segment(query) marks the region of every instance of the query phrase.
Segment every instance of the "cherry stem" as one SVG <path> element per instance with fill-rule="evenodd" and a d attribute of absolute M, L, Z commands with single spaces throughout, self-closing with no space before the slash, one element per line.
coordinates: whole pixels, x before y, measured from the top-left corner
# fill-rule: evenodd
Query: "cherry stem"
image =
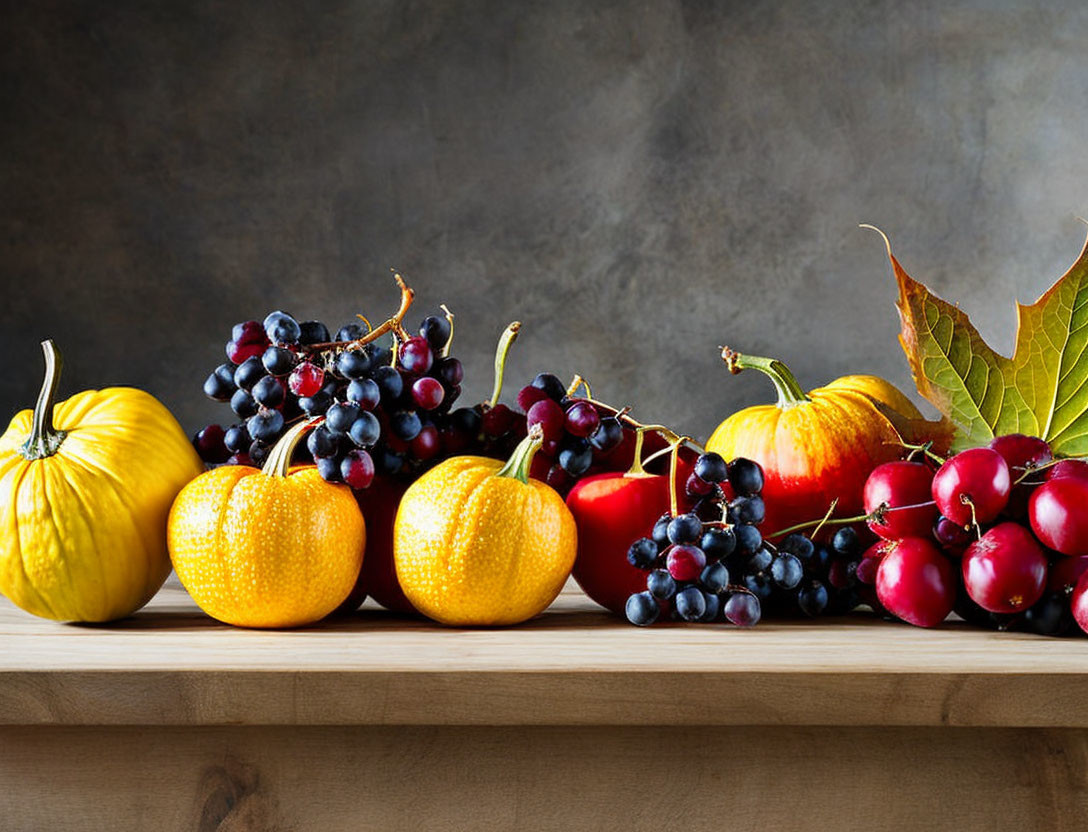
<path fill-rule="evenodd" d="M 51 338 L 41 342 L 45 363 L 45 375 L 34 410 L 30 435 L 21 448 L 22 455 L 28 460 L 38 460 L 54 455 L 66 437 L 66 432 L 57 430 L 53 422 L 54 401 L 63 365 L 63 357 Z"/>
<path fill-rule="evenodd" d="M 676 518 L 678 511 L 678 500 L 676 480 L 678 471 L 679 449 L 687 437 L 677 437 L 670 448 L 672 452 L 670 457 L 669 478 L 670 511 L 672 516 Z"/>
<path fill-rule="evenodd" d="M 521 441 L 507 461 L 494 476 L 514 478 L 527 485 L 533 459 L 543 443 L 543 430 L 539 424 L 535 424 L 530 430 L 526 437 Z"/>
<path fill-rule="evenodd" d="M 832 500 L 827 512 L 816 527 L 812 530 L 812 536 L 815 537 L 823 526 L 827 524 L 833 514 L 838 502 L 838 497 Z"/>
<path fill-rule="evenodd" d="M 894 512 L 927 507 L 935 504 L 933 500 L 915 504 L 894 507 L 885 502 L 880 504 L 874 511 L 868 514 L 846 518 L 830 518 L 831 514 L 838 500 L 834 500 L 831 509 L 823 519 L 800 523 L 775 532 L 770 537 L 775 538 L 795 532 L 815 527 L 814 535 L 823 525 L 835 526 L 874 521 L 883 522 L 887 515 Z"/>
<path fill-rule="evenodd" d="M 932 440 L 921 444 L 913 444 L 905 442 L 902 438 L 898 438 L 900 446 L 911 452 L 908 456 L 921 452 L 926 456 L 939 464 L 943 465 L 948 460 L 931 451 L 933 444 Z"/>
<path fill-rule="evenodd" d="M 729 347 L 721 347 L 721 357 L 732 374 L 738 374 L 746 369 L 756 369 L 770 378 L 778 393 L 778 408 L 791 407 L 811 401 L 787 366 L 782 362 L 776 359 L 745 355 L 737 352 Z"/>
<path fill-rule="evenodd" d="M 414 299 L 414 291 L 407 286 L 400 274 L 395 273 L 394 278 L 401 292 L 400 307 L 394 315 L 376 328 L 372 329 L 366 334 L 357 339 L 345 341 L 331 341 L 307 345 L 301 348 L 307 355 L 329 350 L 360 347 L 377 339 L 390 332 L 394 332 L 394 340 L 397 334 L 403 335 L 403 340 L 407 340 L 407 333 L 403 330 L 402 322 Z M 361 316 L 357 316 L 363 319 L 369 327 L 371 323 Z M 394 350 L 394 361 L 396 356 L 396 350 Z"/>
<path fill-rule="evenodd" d="M 1030 464 L 1025 467 L 1023 474 L 1013 481 L 1013 485 L 1021 484 L 1034 474 L 1051 468 L 1062 462 L 1069 461 L 1075 461 L 1088 462 L 1088 457 L 1063 457 L 1053 459 L 1039 465 Z M 1033 484 L 1041 484 L 1039 483 L 1030 483 Z"/>
<path fill-rule="evenodd" d="M 630 478 L 646 477 L 651 476 L 645 469 L 641 460 L 642 450 L 644 442 L 644 435 L 648 428 L 641 426 L 635 429 L 636 434 L 634 451 L 631 465 L 624 476 Z"/>
<path fill-rule="evenodd" d="M 969 531 L 973 528 L 978 539 L 981 539 L 982 534 L 980 525 L 977 518 L 976 508 L 970 496 L 966 494 L 960 494 L 960 500 L 961 504 L 969 506 L 971 514 L 971 523 L 964 527 L 965 531 Z"/>
<path fill-rule="evenodd" d="M 303 421 L 296 424 L 287 431 L 274 446 L 262 468 L 262 474 L 269 476 L 287 477 L 292 456 L 296 447 L 306 433 L 324 421 L 325 417 L 321 415 Z"/>
<path fill-rule="evenodd" d="M 507 326 L 500 337 L 496 351 L 494 365 L 494 381 L 492 395 L 484 404 L 485 411 L 494 407 L 498 404 L 502 392 L 506 362 L 510 348 L 518 336 L 521 326 L 520 322 L 514 321 Z"/>
<path fill-rule="evenodd" d="M 450 333 L 445 343 L 439 352 L 439 358 L 447 358 L 450 352 L 454 335 L 454 315 L 445 304 L 441 304 L 440 306 L 449 325 L 450 329 Z"/>

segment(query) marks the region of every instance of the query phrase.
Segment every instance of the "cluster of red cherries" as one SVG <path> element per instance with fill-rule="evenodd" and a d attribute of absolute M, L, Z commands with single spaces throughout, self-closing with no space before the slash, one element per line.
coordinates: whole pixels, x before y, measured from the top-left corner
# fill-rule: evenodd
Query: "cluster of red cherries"
<path fill-rule="evenodd" d="M 1016 434 L 996 437 L 988 446 L 966 450 L 943 461 L 925 448 L 916 449 L 923 459 L 895 461 L 877 467 L 868 478 L 864 493 L 867 526 L 881 539 L 869 548 L 855 570 L 859 585 L 875 587 L 875 606 L 917 626 L 934 627 L 954 611 L 968 622 L 999 629 L 1019 629 L 1046 635 L 1060 635 L 1075 631 L 1076 624 L 1088 631 L 1088 461 L 1055 459 L 1050 446 L 1042 439 Z"/>

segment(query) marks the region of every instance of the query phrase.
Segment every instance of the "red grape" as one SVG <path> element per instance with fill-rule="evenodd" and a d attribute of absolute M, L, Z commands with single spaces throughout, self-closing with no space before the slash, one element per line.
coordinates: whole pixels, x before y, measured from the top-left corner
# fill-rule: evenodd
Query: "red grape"
<path fill-rule="evenodd" d="M 259 342 L 241 343 L 231 341 L 226 344 L 226 354 L 229 360 L 235 364 L 240 364 L 250 357 L 258 357 L 263 354 L 268 344 Z"/>
<path fill-rule="evenodd" d="M 410 443 L 410 448 L 413 456 L 418 460 L 426 461 L 436 456 L 441 449 L 441 445 L 438 431 L 434 425 L 428 424 L 423 426 L 419 433 Z"/>
<path fill-rule="evenodd" d="M 411 389 L 413 399 L 418 407 L 426 411 L 434 410 L 441 405 L 445 395 L 445 391 L 442 385 L 437 379 L 430 377 L 421 377 L 414 382 Z"/>
<path fill-rule="evenodd" d="M 516 418 L 514 412 L 507 406 L 500 403 L 486 410 L 482 415 L 481 426 L 483 433 L 490 437 L 499 437 L 510 431 Z"/>
<path fill-rule="evenodd" d="M 345 455 L 340 465 L 340 473 L 345 483 L 357 490 L 366 489 L 373 481 L 375 470 L 373 461 L 369 453 L 365 450 L 353 449 Z"/>
<path fill-rule="evenodd" d="M 205 462 L 213 464 L 225 462 L 231 455 L 224 442 L 225 436 L 225 431 L 219 424 L 210 424 L 198 432 L 194 439 L 194 445 L 201 459 Z"/>
<path fill-rule="evenodd" d="M 549 398 L 548 394 L 542 389 L 532 385 L 528 385 L 520 390 L 516 399 L 518 407 L 523 411 L 526 412 L 535 404 L 539 401 Z"/>
<path fill-rule="evenodd" d="M 1029 517 L 1032 530 L 1044 545 L 1064 555 L 1077 556 L 1088 556 L 1088 481 L 1071 477 L 1050 480 L 1038 487 L 1032 496 L 1029 505 Z"/>
<path fill-rule="evenodd" d="M 1048 469 L 1047 476 L 1049 480 L 1053 480 L 1070 478 L 1088 481 L 1088 462 L 1076 459 L 1069 459 L 1060 461 Z"/>
<path fill-rule="evenodd" d="M 881 560 L 876 580 L 877 596 L 884 607 L 899 618 L 916 626 L 931 627 L 941 623 L 953 609 L 957 586 L 954 569 L 950 561 L 941 554 L 929 540 L 919 537 L 912 537 L 897 541 L 891 551 Z"/>
<path fill-rule="evenodd" d="M 1011 478 L 1009 466 L 998 452 L 988 448 L 975 448 L 956 455 L 947 460 L 933 478 L 932 495 L 941 514 L 958 524 L 966 526 L 974 522 L 981 524 L 993 521 L 1007 505 L 1011 487 Z"/>
<path fill-rule="evenodd" d="M 995 613 L 1015 613 L 1026 609 L 1039 600 L 1045 588 L 1047 579 L 1047 559 L 1043 549 L 1027 529 L 1015 522 L 1005 522 L 993 527 L 967 549 L 963 556 L 962 571 L 965 587 L 972 600 L 985 610 Z"/>
<path fill-rule="evenodd" d="M 530 429 L 535 425 L 539 424 L 543 432 L 544 439 L 557 441 L 562 439 L 565 431 L 566 415 L 558 403 L 549 398 L 537 402 L 531 407 L 526 415 L 526 424 Z"/>
<path fill-rule="evenodd" d="M 1071 599 L 1071 609 L 1075 620 L 1080 627 L 1084 632 L 1088 633 L 1088 575 L 1082 575 L 1077 583 Z"/>
<path fill-rule="evenodd" d="M 231 340 L 238 344 L 247 344 L 258 343 L 267 344 L 268 340 L 263 323 L 254 320 L 250 320 L 241 323 L 235 324 L 232 330 Z"/>
<path fill-rule="evenodd" d="M 669 547 L 666 559 L 666 566 L 671 576 L 678 581 L 688 581 L 695 580 L 699 577 L 706 565 L 706 557 L 702 550 L 694 546 L 683 544 Z"/>
<path fill-rule="evenodd" d="M 596 408 L 588 402 L 583 401 L 575 403 L 568 408 L 565 415 L 565 427 L 567 432 L 578 437 L 587 437 L 595 432 L 600 423 L 600 418 Z"/>
<path fill-rule="evenodd" d="M 414 336 L 406 341 L 401 345 L 399 355 L 401 365 L 408 371 L 415 374 L 423 374 L 428 372 L 433 364 L 434 356 L 430 346 L 425 338 L 418 336 Z"/>
<path fill-rule="evenodd" d="M 907 537 L 924 537 L 930 535 L 937 513 L 931 495 L 933 476 L 931 469 L 922 463 L 905 461 L 893 461 L 881 465 L 872 471 L 864 486 L 864 510 L 866 514 L 871 514 L 884 504 L 894 509 L 903 506 L 919 506 L 915 508 L 887 511 L 882 521 L 871 520 L 867 523 L 873 532 L 886 539 L 899 539 Z"/>
<path fill-rule="evenodd" d="M 303 361 L 292 370 L 288 378 L 288 386 L 295 395 L 301 397 L 313 396 L 321 389 L 324 382 L 324 371 L 315 364 L 309 361 Z"/>

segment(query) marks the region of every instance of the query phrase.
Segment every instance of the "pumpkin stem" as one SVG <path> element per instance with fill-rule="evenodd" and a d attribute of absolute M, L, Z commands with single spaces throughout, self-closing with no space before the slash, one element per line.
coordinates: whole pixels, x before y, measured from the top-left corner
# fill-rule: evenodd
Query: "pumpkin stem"
<path fill-rule="evenodd" d="M 530 471 L 533 459 L 543 443 L 543 434 L 540 424 L 535 424 L 528 434 L 518 445 L 509 459 L 495 475 L 499 477 L 511 477 L 519 480 L 524 484 L 528 484 Z"/>
<path fill-rule="evenodd" d="M 294 450 L 305 434 L 324 420 L 325 416 L 318 416 L 299 422 L 289 429 L 279 440 L 272 449 L 262 469 L 263 475 L 286 477 Z"/>
<path fill-rule="evenodd" d="M 55 429 L 53 422 L 54 400 L 63 364 L 62 356 L 51 338 L 41 342 L 46 368 L 42 386 L 34 409 L 31 434 L 20 450 L 22 454 L 27 460 L 38 460 L 54 455 L 66 436 L 66 432 Z"/>
<path fill-rule="evenodd" d="M 767 375 L 775 386 L 779 397 L 777 407 L 786 408 L 811 401 L 787 366 L 779 360 L 741 354 L 728 347 L 722 347 L 721 356 L 732 374 L 737 374 L 746 369 L 755 369 Z"/>
<path fill-rule="evenodd" d="M 494 370 L 494 384 L 491 396 L 484 404 L 484 410 L 492 408 L 499 402 L 502 390 L 505 366 L 510 348 L 518 336 L 521 326 L 520 322 L 516 321 L 509 324 L 500 337 L 495 355 Z"/>

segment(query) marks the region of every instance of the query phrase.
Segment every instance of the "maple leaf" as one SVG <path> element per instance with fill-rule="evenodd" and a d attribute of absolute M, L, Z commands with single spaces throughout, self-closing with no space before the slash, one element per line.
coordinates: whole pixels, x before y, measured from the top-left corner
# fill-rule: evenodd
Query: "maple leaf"
<path fill-rule="evenodd" d="M 893 255 L 888 238 L 872 226 L 865 226 L 881 233 L 899 288 L 898 308 L 901 320 L 900 342 L 906 354 L 919 393 L 957 426 L 953 450 L 982 445 L 999 434 L 1022 433 L 1046 438 L 1057 455 L 1076 456 L 1088 455 L 1088 240 L 1073 266 L 1031 306 L 1017 303 L 1018 329 L 1014 353 L 1010 359 L 991 349 L 962 310 L 933 294 L 922 284 L 910 277 Z"/>

